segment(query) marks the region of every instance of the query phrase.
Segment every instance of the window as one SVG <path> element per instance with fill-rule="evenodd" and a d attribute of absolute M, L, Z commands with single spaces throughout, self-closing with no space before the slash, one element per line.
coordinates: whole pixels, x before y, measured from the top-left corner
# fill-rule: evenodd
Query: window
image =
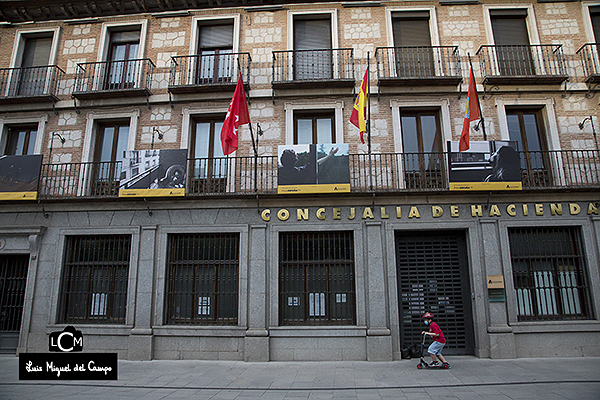
<path fill-rule="evenodd" d="M 545 167 L 550 165 L 548 158 L 547 145 L 541 109 L 506 109 L 507 122 L 510 140 L 518 142 L 518 147 L 521 152 L 521 166 L 524 183 L 537 185 L 549 182 L 550 176 L 550 169 Z"/>
<path fill-rule="evenodd" d="M 586 274 L 586 267 L 580 230 L 573 227 L 545 227 L 541 228 L 512 228 L 508 230 L 518 317 L 518 321 L 545 320 L 587 319 L 592 318 L 589 299 L 589 287 Z"/>
<path fill-rule="evenodd" d="M 330 79 L 333 77 L 332 62 L 332 51 L 331 18 L 329 14 L 317 14 L 315 15 L 299 15 L 295 16 L 293 25 L 294 29 L 294 41 L 293 45 L 294 53 L 294 80 L 300 80 Z"/>
<path fill-rule="evenodd" d="M 336 143 L 335 136 L 334 111 L 324 110 L 316 111 L 296 111 L 294 114 L 294 144 L 327 144 Z"/>
<path fill-rule="evenodd" d="M 219 21 L 219 24 L 201 25 L 198 28 L 198 63 L 196 67 L 197 73 L 197 84 L 206 84 L 230 82 L 234 73 L 235 66 L 233 52 L 233 21 L 226 21 Z"/>
<path fill-rule="evenodd" d="M 443 171 L 444 166 L 443 155 L 443 144 L 438 109 L 417 109 L 405 108 L 400 110 L 405 177 L 408 188 L 442 187 Z"/>
<path fill-rule="evenodd" d="M 61 323 L 125 323 L 127 300 L 127 289 L 130 258 L 131 239 L 130 235 L 92 235 L 90 236 L 68 236 L 66 241 L 63 272 L 60 296 L 60 302 L 61 306 L 59 319 Z"/>
<path fill-rule="evenodd" d="M 109 46 L 106 88 L 108 90 L 133 88 L 139 80 L 142 69 L 141 60 L 138 60 L 138 52 L 140 44 L 140 30 L 133 31 L 114 31 L 110 32 L 110 41 Z"/>
<path fill-rule="evenodd" d="M 51 33 L 42 33 L 38 34 L 24 36 L 23 50 L 19 65 L 20 69 L 15 71 L 12 78 L 11 91 L 11 95 L 22 96 L 29 96 L 40 95 L 45 92 L 46 84 L 46 78 L 48 74 L 48 67 L 50 63 L 50 57 L 52 48 L 53 38 Z"/>
<path fill-rule="evenodd" d="M 220 134 L 223 125 L 224 117 L 213 118 L 194 120 L 193 125 L 192 134 L 190 144 L 190 157 L 193 158 L 191 175 L 192 179 L 191 184 L 191 192 L 224 192 L 226 188 L 227 166 L 227 158 L 224 157 Z"/>
<path fill-rule="evenodd" d="M 8 129 L 7 142 L 5 150 L 5 155 L 28 155 L 35 154 L 35 148 L 37 132 L 37 126 L 15 127 L 10 126 Z"/>
<path fill-rule="evenodd" d="M 589 8 L 590 16 L 595 43 L 600 43 L 600 6 L 590 6 Z"/>
<path fill-rule="evenodd" d="M 105 122 L 98 125 L 94 155 L 93 174 L 94 178 L 93 185 L 93 194 L 98 195 L 115 194 L 119 187 L 119 183 L 121 170 L 121 163 L 128 145 L 129 133 L 129 125 L 125 122 Z"/>
<path fill-rule="evenodd" d="M 280 277 L 279 288 L 280 292 L 279 305 L 281 325 L 355 325 L 355 294 L 353 233 L 348 232 L 292 232 L 280 234 Z"/>
<path fill-rule="evenodd" d="M 411 12 L 398 12 L 392 14 L 392 22 L 397 74 L 400 77 L 426 77 L 435 76 L 434 62 L 430 32 L 430 28 L 429 11 L 415 11 Z"/>
<path fill-rule="evenodd" d="M 27 277 L 29 262 L 29 255 L 3 255 L 0 255 L 0 332 L 18 332 L 21 328 L 21 324 Z"/>
<path fill-rule="evenodd" d="M 501 75 L 508 76 L 526 76 L 535 75 L 535 71 L 527 26 L 527 9 L 502 9 L 500 10 L 490 10 L 490 16 L 498 66 Z"/>
<path fill-rule="evenodd" d="M 233 233 L 222 233 L 220 234 L 177 234 L 169 235 L 168 244 L 166 294 L 166 324 L 233 325 L 238 323 L 238 286 L 239 264 L 239 234 Z"/>

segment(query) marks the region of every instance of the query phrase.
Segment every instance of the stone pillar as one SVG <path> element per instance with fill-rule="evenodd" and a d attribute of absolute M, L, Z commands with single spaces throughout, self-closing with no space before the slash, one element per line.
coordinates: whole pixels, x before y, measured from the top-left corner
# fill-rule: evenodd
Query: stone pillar
<path fill-rule="evenodd" d="M 490 302 L 487 293 L 485 294 L 488 299 L 489 319 L 487 329 L 490 340 L 490 358 L 516 358 L 516 344 L 512 329 L 508 324 L 506 301 L 502 302 Z M 483 249 L 483 268 L 484 278 L 490 275 L 500 275 L 504 276 L 504 281 L 513 277 L 504 275 L 502 262 L 498 224 L 496 220 L 480 220 Z M 487 291 L 487 282 L 483 289 Z"/>
<path fill-rule="evenodd" d="M 266 246 L 267 225 L 250 225 L 249 246 L 248 275 L 248 298 L 247 302 L 248 326 L 246 333 L 244 348 L 244 357 L 245 361 L 256 362 L 262 362 L 269 361 L 269 334 L 267 328 L 267 321 L 266 317 L 268 308 L 267 287 Z"/>
<path fill-rule="evenodd" d="M 135 294 L 135 305 L 128 304 L 128 307 L 135 307 L 134 321 L 134 325 L 129 338 L 128 359 L 141 361 L 153 359 L 153 347 L 152 312 L 154 283 L 155 251 L 157 226 L 141 226 L 139 253 Z"/>
<path fill-rule="evenodd" d="M 387 282 L 385 270 L 385 260 L 383 250 L 382 222 L 369 221 L 365 223 L 366 239 L 366 251 L 365 264 L 367 311 L 367 361 L 391 361 L 393 357 L 392 350 L 392 345 L 391 332 L 388 326 L 388 322 L 387 313 L 388 307 L 386 294 Z"/>
<path fill-rule="evenodd" d="M 41 227 L 31 229 L 28 236 L 30 259 L 28 269 L 23 308 L 20 332 L 17 350 L 17 354 L 27 352 L 29 334 L 31 327 L 31 323 L 33 307 L 33 302 L 37 279 L 37 274 L 42 236 L 46 230 L 46 227 L 40 226 Z"/>

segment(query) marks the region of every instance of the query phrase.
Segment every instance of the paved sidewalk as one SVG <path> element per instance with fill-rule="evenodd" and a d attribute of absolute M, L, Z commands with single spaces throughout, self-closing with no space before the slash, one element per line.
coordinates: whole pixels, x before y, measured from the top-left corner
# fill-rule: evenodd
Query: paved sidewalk
<path fill-rule="evenodd" d="M 287 362 L 249 363 L 230 361 L 154 361 L 138 362 L 119 360 L 118 381 L 18 381 L 18 357 L 11 355 L 0 355 L 0 399 L 54 399 L 75 398 L 79 400 L 90 399 L 216 399 L 260 399 L 264 400 L 297 399 L 482 399 L 490 400 L 511 399 L 563 399 L 600 400 L 600 358 L 557 358 L 500 360 L 480 359 L 472 357 L 451 357 L 452 368 L 448 370 L 418 370 L 416 359 L 391 362 Z"/>

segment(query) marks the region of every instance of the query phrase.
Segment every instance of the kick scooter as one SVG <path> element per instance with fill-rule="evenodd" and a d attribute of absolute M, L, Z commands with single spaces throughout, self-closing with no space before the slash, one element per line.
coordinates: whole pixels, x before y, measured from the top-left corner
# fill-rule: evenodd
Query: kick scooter
<path fill-rule="evenodd" d="M 417 366 L 418 369 L 449 369 L 450 365 L 447 363 L 441 364 L 437 366 L 432 366 L 429 364 L 424 360 L 423 351 L 425 347 L 425 339 L 427 335 L 423 334 L 423 338 L 421 346 L 421 352 L 420 361 L 418 365 Z"/>

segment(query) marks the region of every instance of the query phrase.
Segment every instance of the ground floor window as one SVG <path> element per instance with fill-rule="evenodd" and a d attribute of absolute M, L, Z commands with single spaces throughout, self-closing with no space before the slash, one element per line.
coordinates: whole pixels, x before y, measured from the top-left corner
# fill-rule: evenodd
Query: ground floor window
<path fill-rule="evenodd" d="M 575 227 L 531 227 L 529 228 L 509 228 L 509 236 L 513 276 L 516 295 L 518 321 L 545 320 L 591 319 L 587 273 L 582 241 L 579 229 Z"/>
<path fill-rule="evenodd" d="M 130 257 L 131 239 L 130 235 L 94 235 L 90 236 L 70 236 L 66 238 L 66 244 L 62 282 L 60 295 L 61 303 L 59 320 L 64 323 L 124 323 L 126 314 L 128 273 L 130 264 Z"/>
<path fill-rule="evenodd" d="M 353 233 L 349 231 L 335 232 L 288 232 L 280 234 L 279 261 L 280 259 L 279 305 L 281 325 L 355 325 L 355 294 Z"/>
<path fill-rule="evenodd" d="M 217 234 L 177 234 L 169 235 L 168 243 L 166 295 L 166 324 L 220 325 L 236 325 L 238 320 L 239 233 L 219 233 Z"/>

